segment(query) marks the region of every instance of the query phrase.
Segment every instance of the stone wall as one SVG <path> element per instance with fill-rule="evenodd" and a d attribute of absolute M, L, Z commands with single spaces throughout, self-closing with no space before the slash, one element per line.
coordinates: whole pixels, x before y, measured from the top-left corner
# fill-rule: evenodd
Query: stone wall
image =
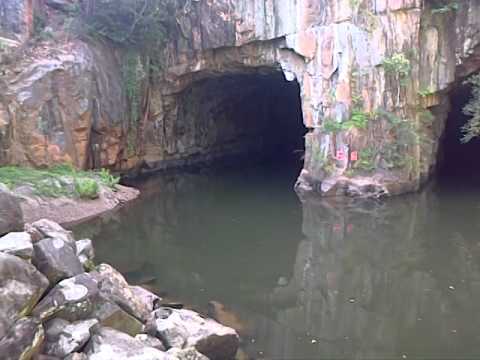
<path fill-rule="evenodd" d="M 305 164 L 296 187 L 300 193 L 313 191 L 328 195 L 371 195 L 394 194 L 417 189 L 433 173 L 448 106 L 447 92 L 457 82 L 480 68 L 479 51 L 480 4 L 473 0 L 462 2 L 457 10 L 438 11 L 439 5 L 429 0 L 320 0 L 242 0 L 188 1 L 179 2 L 176 11 L 177 31 L 165 49 L 166 67 L 150 85 L 146 116 L 132 127 L 131 119 L 126 119 L 127 110 L 119 77 L 123 56 L 113 49 L 66 38 L 61 42 L 35 42 L 33 55 L 7 68 L 1 80 L 5 85 L 0 97 L 0 131 L 2 138 L 1 162 L 40 166 L 70 160 L 80 167 L 106 166 L 127 171 L 134 168 L 163 168 L 173 159 L 175 163 L 195 153 L 217 151 L 195 140 L 197 135 L 187 132 L 200 126 L 206 134 L 212 130 L 202 125 L 188 126 L 181 138 L 173 129 L 186 120 L 181 116 L 186 93 L 204 79 L 263 71 L 282 71 L 288 81 L 297 80 L 300 86 L 304 124 L 307 128 Z"/>

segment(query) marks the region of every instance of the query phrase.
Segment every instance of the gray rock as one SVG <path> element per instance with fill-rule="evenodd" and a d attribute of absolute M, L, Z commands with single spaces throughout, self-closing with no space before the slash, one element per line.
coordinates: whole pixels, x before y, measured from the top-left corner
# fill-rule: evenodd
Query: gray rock
<path fill-rule="evenodd" d="M 84 268 L 89 266 L 89 261 L 92 265 L 93 263 L 94 257 L 95 255 L 93 245 L 91 240 L 89 239 L 84 239 L 76 241 L 76 250 L 77 248 L 76 254 L 79 259 L 80 262 Z"/>
<path fill-rule="evenodd" d="M 88 360 L 88 356 L 83 353 L 73 353 L 69 355 L 63 360 Z"/>
<path fill-rule="evenodd" d="M 73 353 L 64 358 L 64 360 L 88 360 L 88 356 L 83 353 Z"/>
<path fill-rule="evenodd" d="M 162 342 L 158 338 L 151 336 L 147 334 L 137 334 L 134 338 L 140 341 L 146 346 L 152 347 L 162 351 L 166 351 L 166 348 Z"/>
<path fill-rule="evenodd" d="M 0 235 L 6 234 L 6 233 L 14 231 L 21 231 L 23 227 L 23 213 L 20 206 L 19 201 L 3 184 L 0 184 Z"/>
<path fill-rule="evenodd" d="M 153 311 L 159 307 L 162 300 L 161 298 L 148 290 L 140 286 L 130 286 L 130 288 L 137 300 L 138 301 L 142 303 L 144 307 L 146 307 L 149 313 L 153 312 Z"/>
<path fill-rule="evenodd" d="M 83 320 L 89 318 L 94 309 L 94 305 L 99 301 L 99 295 L 97 282 L 88 273 L 84 273 L 62 281 L 55 286 L 40 302 L 33 310 L 33 314 L 43 320 L 47 320 L 54 315 L 61 318 L 71 321 Z"/>
<path fill-rule="evenodd" d="M 197 351 L 195 348 L 192 347 L 184 349 L 172 348 L 166 352 L 168 354 L 179 360 L 209 360 L 206 356 Z"/>
<path fill-rule="evenodd" d="M 166 353 L 154 348 L 145 346 L 142 342 L 128 335 L 113 329 L 107 328 L 100 328 L 92 337 L 85 349 L 85 353 L 88 355 L 89 360 L 170 360 L 177 360 Z"/>
<path fill-rule="evenodd" d="M 4 336 L 12 324 L 21 317 L 28 315 L 41 297 L 49 285 L 48 280 L 36 268 L 26 261 L 12 255 L 0 253 L 0 339 Z"/>
<path fill-rule="evenodd" d="M 69 244 L 73 249 L 76 254 L 76 245 L 75 240 L 71 232 L 68 231 L 58 224 L 50 220 L 46 219 L 41 219 L 29 225 L 30 231 L 35 231 L 41 234 L 42 238 L 57 238 L 62 240 Z"/>
<path fill-rule="evenodd" d="M 143 332 L 144 328 L 143 324 L 138 320 L 123 310 L 117 305 L 105 299 L 103 299 L 95 304 L 92 316 L 99 320 L 99 321 L 102 326 L 111 328 L 133 336 Z"/>
<path fill-rule="evenodd" d="M 41 272 L 47 276 L 51 283 L 55 284 L 61 280 L 75 276 L 83 272 L 83 268 L 73 249 L 66 241 L 61 238 L 46 238 L 34 244 L 34 254 L 32 262 Z"/>
<path fill-rule="evenodd" d="M 179 310 L 162 308 L 154 312 L 156 334 L 164 343 L 168 347 L 175 347 L 180 348 L 189 347 L 193 347 L 210 359 L 227 359 L 234 358 L 239 346 L 239 337 L 235 330 L 222 325 L 211 319 L 204 318 L 194 311 L 183 309 Z"/>
<path fill-rule="evenodd" d="M 108 264 L 101 264 L 90 274 L 98 281 L 100 292 L 103 297 L 115 303 L 131 315 L 145 322 L 151 315 L 150 304 L 145 302 L 143 298 L 138 296 L 134 293 L 125 279 L 120 273 Z"/>
<path fill-rule="evenodd" d="M 17 321 L 10 329 L 8 333 L 4 336 L 0 342 L 0 352 L 2 360 L 29 360 L 39 352 L 44 340 L 44 332 L 42 324 L 37 320 L 33 318 L 22 318 Z"/>
<path fill-rule="evenodd" d="M 46 324 L 46 343 L 43 352 L 48 355 L 63 358 L 71 353 L 81 349 L 87 342 L 90 338 L 90 332 L 92 328 L 98 324 L 98 320 L 92 319 L 82 321 L 78 321 L 70 324 L 61 319 L 54 319 Z"/>
<path fill-rule="evenodd" d="M 0 238 L 0 251 L 5 253 L 21 257 L 25 259 L 31 259 L 33 252 L 33 248 L 31 236 L 26 232 L 12 232 Z"/>

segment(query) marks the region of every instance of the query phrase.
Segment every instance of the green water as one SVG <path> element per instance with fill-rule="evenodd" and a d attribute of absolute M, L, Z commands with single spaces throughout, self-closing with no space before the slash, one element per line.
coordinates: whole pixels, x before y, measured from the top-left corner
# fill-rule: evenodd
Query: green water
<path fill-rule="evenodd" d="M 110 263 L 126 274 L 130 281 L 149 284 L 174 299 L 205 311 L 210 300 L 221 302 L 241 326 L 243 349 L 251 358 L 286 359 L 480 359 L 480 187 L 475 184 L 444 183 L 432 186 L 420 193 L 382 201 L 357 201 L 349 202 L 310 200 L 302 205 L 292 190 L 296 173 L 280 171 L 281 166 L 183 173 L 157 176 L 139 184 L 143 191 L 143 199 L 121 211 L 77 228 L 76 233 L 94 239 L 98 261 Z"/>

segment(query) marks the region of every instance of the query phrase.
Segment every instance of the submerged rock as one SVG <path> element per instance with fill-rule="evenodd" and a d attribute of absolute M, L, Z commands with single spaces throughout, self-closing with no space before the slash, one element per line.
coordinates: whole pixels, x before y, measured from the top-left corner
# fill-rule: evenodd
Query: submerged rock
<path fill-rule="evenodd" d="M 26 232 L 12 232 L 0 238 L 0 252 L 2 252 L 13 255 L 18 256 L 25 259 L 31 259 L 33 252 L 33 246 L 31 236 Z"/>
<path fill-rule="evenodd" d="M 61 238 L 53 237 L 55 238 L 46 238 L 34 244 L 34 255 L 32 261 L 35 266 L 54 284 L 64 279 L 72 277 L 83 272 L 83 267 L 74 250 L 71 245 Z"/>
<path fill-rule="evenodd" d="M 166 353 L 152 347 L 145 346 L 143 342 L 128 335 L 113 329 L 102 327 L 94 334 L 84 350 L 87 355 L 89 360 L 171 360 L 176 360 L 176 358 L 171 356 Z"/>
<path fill-rule="evenodd" d="M 30 359 L 39 352 L 44 340 L 44 330 L 42 324 L 37 320 L 33 318 L 22 318 L 17 321 L 10 329 L 8 333 L 4 336 L 0 342 L 0 352 L 2 360 L 28 360 Z"/>
<path fill-rule="evenodd" d="M 47 278 L 28 262 L 12 255 L 0 253 L 0 340 L 17 319 L 24 316 L 29 315 L 34 306 L 43 294 L 49 285 Z"/>
<path fill-rule="evenodd" d="M 239 345 L 239 337 L 234 329 L 224 326 L 211 319 L 204 318 L 194 311 L 183 309 L 179 310 L 162 308 L 154 311 L 154 322 L 156 334 L 169 348 L 172 347 L 182 348 L 187 347 L 193 347 L 210 359 L 230 359 L 234 357 Z"/>

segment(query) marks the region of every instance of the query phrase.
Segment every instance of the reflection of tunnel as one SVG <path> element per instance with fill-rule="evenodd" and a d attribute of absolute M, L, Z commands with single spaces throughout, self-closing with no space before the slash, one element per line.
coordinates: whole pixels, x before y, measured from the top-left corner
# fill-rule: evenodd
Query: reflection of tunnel
<path fill-rule="evenodd" d="M 248 72 L 240 74 L 215 75 L 195 82 L 180 95 L 180 99 L 175 131 L 180 146 L 192 155 L 205 154 L 212 155 L 208 158 L 233 158 L 229 155 L 246 155 L 246 159 L 258 162 L 264 160 L 285 162 L 285 160 L 295 158 L 299 160 L 304 147 L 304 129 L 302 117 L 299 83 L 286 81 L 282 73 L 278 71 L 256 69 L 255 72 Z"/>
<path fill-rule="evenodd" d="M 441 145 L 441 149 L 439 165 L 439 175 L 446 179 L 462 176 L 480 175 L 480 168 L 478 164 L 477 154 L 480 154 L 480 138 L 474 138 L 469 142 L 464 144 L 461 142 L 462 134 L 462 128 L 470 118 L 463 113 L 463 108 L 471 98 L 471 87 L 468 85 L 460 85 L 450 92 L 451 109 L 447 121 L 444 136 Z"/>

